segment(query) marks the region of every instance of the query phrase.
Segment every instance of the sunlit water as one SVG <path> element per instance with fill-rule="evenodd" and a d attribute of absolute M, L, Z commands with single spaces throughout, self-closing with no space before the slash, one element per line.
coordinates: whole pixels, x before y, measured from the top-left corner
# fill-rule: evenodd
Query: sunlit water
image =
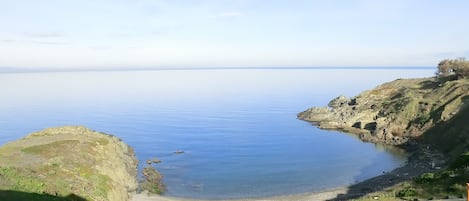
<path fill-rule="evenodd" d="M 241 198 L 312 192 L 347 185 L 375 176 L 399 166 L 405 162 L 405 156 L 398 152 L 360 141 L 352 135 L 318 129 L 309 123 L 296 119 L 297 113 L 311 106 L 326 105 L 329 100 L 339 95 L 353 96 L 378 84 L 398 78 L 431 76 L 433 70 L 392 70 L 388 69 L 370 70 L 359 69 L 349 70 L 340 69 L 330 70 L 313 69 L 287 70 L 226 70 L 185 70 L 97 72 L 0 74 L 0 144 L 17 139 L 31 132 L 54 126 L 69 125 L 85 125 L 93 129 L 116 135 L 135 148 L 141 168 L 146 165 L 144 160 L 156 157 L 164 161 L 154 166 L 164 175 L 164 181 L 167 186 L 167 195 L 197 198 Z M 184 154 L 173 154 L 177 150 L 184 150 Z"/>

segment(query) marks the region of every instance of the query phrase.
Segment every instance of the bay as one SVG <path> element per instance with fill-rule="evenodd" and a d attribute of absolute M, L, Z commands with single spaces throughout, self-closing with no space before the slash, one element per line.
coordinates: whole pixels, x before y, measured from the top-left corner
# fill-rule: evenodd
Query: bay
<path fill-rule="evenodd" d="M 259 197 L 312 192 L 353 184 L 403 165 L 407 159 L 405 153 L 395 149 L 362 142 L 352 135 L 319 129 L 309 123 L 296 119 L 296 114 L 309 107 L 327 105 L 328 101 L 339 95 L 353 96 L 384 82 L 400 78 L 433 76 L 433 69 L 380 68 L 350 69 L 298 69 L 195 69 L 143 71 L 63 72 L 21 73 L 0 73 L 0 144 L 20 138 L 29 133 L 49 127 L 68 125 L 84 125 L 92 129 L 116 135 L 134 148 L 140 161 L 140 168 L 145 166 L 145 160 L 157 157 L 164 162 L 154 166 L 164 175 L 164 181 L 167 186 L 167 196 L 213 199 Z M 177 150 L 183 150 L 185 154 L 173 154 Z"/>

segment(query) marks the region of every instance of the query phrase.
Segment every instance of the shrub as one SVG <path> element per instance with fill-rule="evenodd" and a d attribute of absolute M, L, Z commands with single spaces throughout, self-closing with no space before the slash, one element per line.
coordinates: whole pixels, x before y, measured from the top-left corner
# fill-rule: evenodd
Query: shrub
<path fill-rule="evenodd" d="M 417 194 L 415 190 L 410 188 L 405 188 L 407 189 L 403 189 L 399 191 L 396 193 L 396 197 L 401 197 L 399 198 L 407 197 L 416 196 L 416 194 Z"/>
<path fill-rule="evenodd" d="M 437 179 L 437 175 L 436 175 L 433 173 L 425 173 L 421 175 L 417 180 L 418 183 L 429 183 Z"/>
<path fill-rule="evenodd" d="M 466 59 L 461 57 L 462 58 L 452 59 L 446 59 L 441 61 L 438 65 L 436 74 L 440 77 L 446 77 L 452 75 L 457 76 L 455 77 L 459 79 L 461 78 L 465 78 L 469 77 L 469 63 Z"/>
<path fill-rule="evenodd" d="M 461 154 L 451 165 L 450 164 L 451 168 L 456 169 L 461 168 L 465 168 L 469 166 L 469 152 L 468 152 Z"/>

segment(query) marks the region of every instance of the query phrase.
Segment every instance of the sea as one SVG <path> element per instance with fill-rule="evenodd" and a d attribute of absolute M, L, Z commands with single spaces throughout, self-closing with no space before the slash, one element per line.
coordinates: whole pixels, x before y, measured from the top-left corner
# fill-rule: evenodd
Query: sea
<path fill-rule="evenodd" d="M 312 106 L 325 106 L 332 99 L 340 95 L 351 97 L 385 82 L 401 78 L 430 77 L 435 71 L 431 68 L 389 68 L 207 68 L 167 69 L 110 71 L 66 72 L 0 73 L 0 145 L 21 138 L 29 133 L 51 127 L 67 125 L 83 125 L 95 130 L 115 135 L 135 149 L 140 170 L 147 165 L 145 160 L 157 158 L 163 162 L 153 165 L 163 176 L 167 190 L 165 195 L 178 197 L 212 199 L 253 198 L 321 191 L 353 184 L 381 174 L 403 165 L 407 159 L 406 153 L 396 148 L 362 142 L 356 136 L 336 131 L 318 129 L 315 125 L 296 118 L 296 114 Z M 184 154 L 174 154 L 180 150 Z"/>

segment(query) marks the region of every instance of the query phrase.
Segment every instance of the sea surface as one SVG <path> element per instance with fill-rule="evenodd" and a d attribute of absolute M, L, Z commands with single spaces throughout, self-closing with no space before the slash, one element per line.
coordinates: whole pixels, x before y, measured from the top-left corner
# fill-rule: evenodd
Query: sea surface
<path fill-rule="evenodd" d="M 432 76 L 434 69 L 379 68 L 333 69 L 301 69 L 192 69 L 139 71 L 8 73 L 0 73 L 0 145 L 22 137 L 29 133 L 49 127 L 68 125 L 84 125 L 92 129 L 116 135 L 135 148 L 142 169 L 146 164 L 145 159 L 157 158 L 163 162 L 154 166 L 164 175 L 164 181 L 167 186 L 167 195 L 180 197 L 203 198 L 241 198 L 271 196 L 319 191 L 355 183 L 405 164 L 406 154 L 395 149 L 362 142 L 353 135 L 332 131 L 321 130 L 307 122 L 296 119 L 296 114 L 310 107 L 327 105 L 328 101 L 340 95 L 353 96 L 366 89 L 370 89 L 379 84 L 399 78 Z M 183 150 L 185 154 L 173 154 L 177 150 Z"/>

